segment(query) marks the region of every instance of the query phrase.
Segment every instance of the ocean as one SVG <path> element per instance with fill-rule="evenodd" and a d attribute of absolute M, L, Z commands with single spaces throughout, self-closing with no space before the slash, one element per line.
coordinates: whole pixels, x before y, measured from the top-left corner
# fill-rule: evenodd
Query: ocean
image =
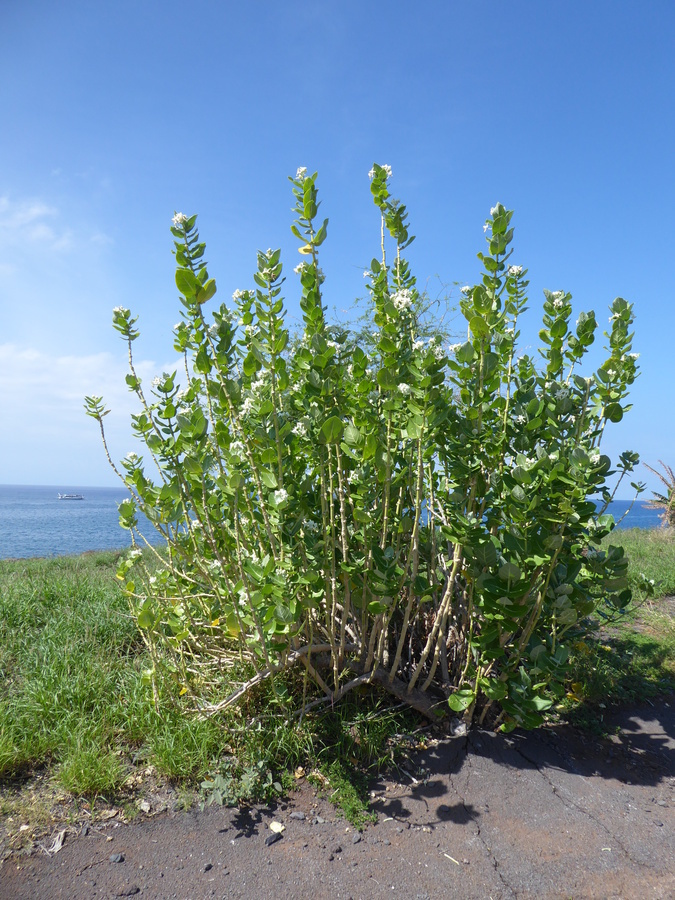
<path fill-rule="evenodd" d="M 127 548 L 131 545 L 130 534 L 119 526 L 117 506 L 127 495 L 124 488 L 61 486 L 20 486 L 0 485 L 0 559 L 70 555 L 90 551 Z M 655 528 L 661 526 L 657 510 L 647 508 L 638 501 L 619 527 Z M 142 532 L 151 543 L 162 543 L 162 538 L 143 517 L 139 517 Z M 608 509 L 618 520 L 630 505 L 627 501 L 614 501 Z M 83 495 L 84 500 L 58 500 L 58 493 L 74 493 Z"/>

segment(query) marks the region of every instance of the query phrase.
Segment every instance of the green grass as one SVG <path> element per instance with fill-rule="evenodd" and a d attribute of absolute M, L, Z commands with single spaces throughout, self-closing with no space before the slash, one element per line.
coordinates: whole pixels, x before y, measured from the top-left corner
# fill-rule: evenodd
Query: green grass
<path fill-rule="evenodd" d="M 634 603 L 623 618 L 613 622 L 598 620 L 596 633 L 585 641 L 576 653 L 572 678 L 576 695 L 582 698 L 581 703 L 571 699 L 563 704 L 563 715 L 568 721 L 598 731 L 598 709 L 612 705 L 644 702 L 675 690 L 675 603 L 670 599 L 675 593 L 675 529 L 631 530 L 616 530 L 606 542 L 623 547 L 630 560 L 629 577 L 634 594 Z M 640 585 L 641 572 L 655 583 L 655 597 L 647 599 Z"/>

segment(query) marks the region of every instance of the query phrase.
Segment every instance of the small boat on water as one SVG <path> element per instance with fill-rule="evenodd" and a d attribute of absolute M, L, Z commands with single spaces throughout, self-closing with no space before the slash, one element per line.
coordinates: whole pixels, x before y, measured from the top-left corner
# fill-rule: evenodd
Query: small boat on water
<path fill-rule="evenodd" d="M 84 500 L 84 496 L 80 494 L 74 493 L 63 493 L 65 494 L 58 493 L 57 498 L 60 500 Z"/>

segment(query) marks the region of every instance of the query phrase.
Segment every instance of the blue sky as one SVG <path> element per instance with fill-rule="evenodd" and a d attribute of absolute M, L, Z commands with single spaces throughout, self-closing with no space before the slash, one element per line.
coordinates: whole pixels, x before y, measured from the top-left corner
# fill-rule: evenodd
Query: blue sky
<path fill-rule="evenodd" d="M 82 413 L 83 394 L 103 394 L 114 412 L 107 419 L 113 456 L 122 457 L 133 445 L 127 418 L 134 406 L 124 384 L 124 346 L 110 326 L 113 306 L 128 305 L 140 318 L 142 337 L 136 346 L 142 374 L 154 375 L 173 363 L 171 328 L 179 318 L 169 228 L 174 210 L 197 214 L 220 300 L 251 284 L 256 249 L 281 246 L 287 267 L 289 311 L 297 315 L 296 243 L 289 232 L 291 197 L 287 176 L 303 165 L 318 171 L 323 214 L 331 219 L 322 262 L 327 302 L 341 317 L 364 292 L 362 272 L 378 249 L 379 221 L 369 193 L 368 171 L 374 161 L 393 166 L 392 192 L 406 203 L 416 241 L 408 253 L 419 282 L 434 294 L 477 279 L 484 221 L 496 200 L 515 210 L 515 262 L 529 267 L 531 301 L 523 344 L 536 346 L 542 288 L 571 291 L 576 311 L 594 308 L 600 320 L 617 294 L 636 303 L 636 339 L 642 373 L 632 392 L 634 408 L 622 423 L 608 431 L 604 447 L 614 457 L 623 449 L 636 449 L 646 463 L 675 462 L 675 417 L 668 413 L 672 383 L 673 292 L 671 219 L 674 207 L 675 9 L 672 1 L 573 0 L 563 3 L 432 0 L 420 3 L 349 0 L 330 2 L 185 2 L 4 0 L 0 7 L 0 430 L 0 483 L 113 484 L 93 422 Z M 656 488 L 657 480 L 642 468 L 638 476 Z"/>

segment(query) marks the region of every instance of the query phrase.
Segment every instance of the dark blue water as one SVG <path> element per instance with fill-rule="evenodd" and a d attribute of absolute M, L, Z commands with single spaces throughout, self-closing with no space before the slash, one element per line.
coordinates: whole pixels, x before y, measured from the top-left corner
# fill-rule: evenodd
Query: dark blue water
<path fill-rule="evenodd" d="M 51 486 L 0 486 L 0 558 L 39 557 L 78 554 L 86 551 L 125 548 L 131 545 L 130 534 L 119 526 L 117 506 L 127 495 L 124 488 L 96 488 L 65 485 Z M 638 502 L 618 527 L 656 528 L 661 525 L 658 512 Z M 151 543 L 162 543 L 161 537 L 143 517 L 139 516 L 141 531 Z M 614 501 L 608 510 L 618 520 L 629 506 L 628 502 Z M 58 500 L 57 493 L 81 493 L 85 500 Z"/>
<path fill-rule="evenodd" d="M 117 505 L 128 496 L 124 488 L 97 488 L 66 485 L 50 486 L 14 486 L 0 485 L 0 558 L 44 557 L 77 554 L 87 551 L 126 548 L 131 546 L 131 534 L 120 527 Z M 142 532 L 151 543 L 161 543 L 161 537 L 143 517 L 138 516 Z M 58 500 L 57 493 L 77 493 L 83 495 L 84 500 Z"/>

